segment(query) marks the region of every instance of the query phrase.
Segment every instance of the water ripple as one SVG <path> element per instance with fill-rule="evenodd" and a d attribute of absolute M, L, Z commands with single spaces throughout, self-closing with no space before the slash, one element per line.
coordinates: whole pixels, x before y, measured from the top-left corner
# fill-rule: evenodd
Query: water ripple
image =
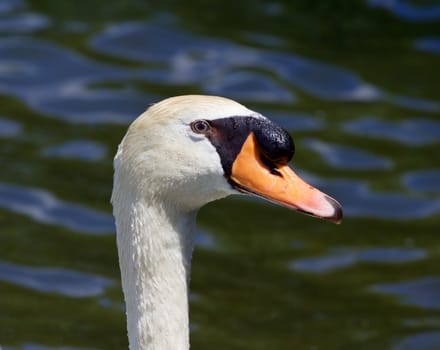
<path fill-rule="evenodd" d="M 422 51 L 438 55 L 440 55 L 440 37 L 424 37 L 426 38 L 421 38 L 415 41 L 414 46 L 416 49 Z"/>
<path fill-rule="evenodd" d="M 106 234 L 114 232 L 114 228 L 113 217 L 106 213 L 101 212 L 73 203 L 62 201 L 49 192 L 41 189 L 0 183 L 0 207 L 7 210 L 27 216 L 40 223 L 58 225 L 79 232 L 95 234 Z"/>
<path fill-rule="evenodd" d="M 62 268 L 46 267 L 34 267 L 23 265 L 13 264 L 8 262 L 0 261 L 0 280 L 38 291 L 48 293 L 55 293 L 70 297 L 78 298 L 98 296 L 104 292 L 107 287 L 113 285 L 113 281 L 107 278 L 100 276 Z"/>
<path fill-rule="evenodd" d="M 436 350 L 440 349 L 440 332 L 430 331 L 432 332 L 422 332 L 412 335 L 408 336 L 404 338 L 398 342 L 393 346 L 392 350 Z"/>
<path fill-rule="evenodd" d="M 440 212 L 440 198 L 426 198 L 421 196 L 407 195 L 395 192 L 387 192 L 383 193 L 371 191 L 367 184 L 360 181 L 345 179 L 326 181 L 320 181 L 318 178 L 314 183 L 322 183 L 318 187 L 335 197 L 341 202 L 344 208 L 344 215 L 356 217 L 371 217 L 384 218 L 398 220 L 407 220 L 427 217 Z"/>
<path fill-rule="evenodd" d="M 395 95 L 390 94 L 388 97 L 389 102 L 393 103 L 395 105 L 406 109 L 411 110 L 422 112 L 435 113 L 440 111 L 440 105 L 438 102 L 426 99 L 413 97 L 409 96 Z"/>
<path fill-rule="evenodd" d="M 315 130 L 319 130 L 325 128 L 325 122 L 320 118 L 313 115 L 307 113 L 295 112 L 269 111 L 261 110 L 261 113 L 269 118 L 284 128 L 288 130 L 296 131 Z"/>
<path fill-rule="evenodd" d="M 336 144 L 328 143 L 315 139 L 306 139 L 303 143 L 305 147 L 318 153 L 324 161 L 333 166 L 342 169 L 360 170 L 373 169 L 388 169 L 392 167 L 392 162 L 386 158 L 377 156 L 361 150 Z"/>
<path fill-rule="evenodd" d="M 7 138 L 14 137 L 20 134 L 22 130 L 21 125 L 17 122 L 13 120 L 0 117 L 0 138 Z"/>
<path fill-rule="evenodd" d="M 209 250 L 214 249 L 217 245 L 216 241 L 213 235 L 205 230 L 199 230 L 196 232 L 195 241 L 195 246 L 198 247 Z"/>
<path fill-rule="evenodd" d="M 145 109 L 151 100 L 147 95 L 127 89 L 91 88 L 91 85 L 110 80 L 128 79 L 133 73 L 129 70 L 88 60 L 74 53 L 43 40 L 16 37 L 0 39 L 0 92 L 16 96 L 38 111 L 70 122 L 93 123 L 126 123 L 132 120 Z"/>
<path fill-rule="evenodd" d="M 349 70 L 295 54 L 251 48 L 223 40 L 201 37 L 170 26 L 166 27 L 153 22 L 149 23 L 134 22 L 113 25 L 91 39 L 91 46 L 96 50 L 128 59 L 142 60 L 148 67 L 136 69 L 96 62 L 43 40 L 19 37 L 0 38 L 0 92 L 16 96 L 39 112 L 71 122 L 90 123 L 127 123 L 146 108 L 149 102 L 157 101 L 159 97 L 146 95 L 130 88 L 106 88 L 97 86 L 109 82 L 124 82 L 142 79 L 157 84 L 199 84 L 202 92 L 221 94 L 245 100 L 290 104 L 297 100 L 292 88 L 296 88 L 322 99 L 352 101 L 372 101 L 385 100 L 408 108 L 431 111 L 440 109 L 437 103 L 403 96 L 393 96 L 366 82 Z"/>
<path fill-rule="evenodd" d="M 356 74 L 347 69 L 296 54 L 249 47 L 219 39 L 208 38 L 187 32 L 173 23 L 164 25 L 156 20 L 149 22 L 129 22 L 114 24 L 92 38 L 90 44 L 93 49 L 110 55 L 142 62 L 151 67 L 138 72 L 138 76 L 153 83 L 172 84 L 199 84 L 204 92 L 222 94 L 244 99 L 262 100 L 267 102 L 292 103 L 295 99 L 291 88 L 297 88 L 320 99 L 347 101 L 387 101 L 392 104 L 413 110 L 436 112 L 440 109 L 440 105 L 436 102 L 418 98 L 387 93 L 370 83 L 365 82 Z"/>
<path fill-rule="evenodd" d="M 225 76 L 221 76 L 217 78 L 213 78 L 210 84 L 206 88 L 206 92 L 222 96 L 226 95 L 230 97 L 244 101 L 251 101 L 288 103 L 292 103 L 295 101 L 295 97 L 293 93 L 278 85 L 268 77 L 255 72 L 231 72 Z"/>
<path fill-rule="evenodd" d="M 55 347 L 51 347 L 44 345 L 37 344 L 31 343 L 26 343 L 18 347 L 11 347 L 7 346 L 3 347 L 0 347 L 0 350 L 94 350 L 91 348 L 86 348 L 80 347 L 82 348 L 76 347 L 65 346 Z"/>
<path fill-rule="evenodd" d="M 360 135 L 379 138 L 391 139 L 406 144 L 419 146 L 439 142 L 440 128 L 440 122 L 424 118 L 410 119 L 397 122 L 391 122 L 372 117 L 368 117 L 346 122 L 342 127 L 345 131 Z"/>
<path fill-rule="evenodd" d="M 24 4 L 23 0 L 2 0 L 0 3 L 0 15 L 7 14 L 8 14 L 13 11 L 23 7 Z"/>
<path fill-rule="evenodd" d="M 276 87 L 276 91 L 281 92 L 280 101 L 290 101 L 291 93 L 270 77 L 276 75 L 280 81 L 292 84 L 315 96 L 326 99 L 365 101 L 377 100 L 384 97 L 381 91 L 370 84 L 364 82 L 352 72 L 333 65 L 297 55 L 255 49 L 228 42 L 224 40 L 200 37 L 170 26 L 166 27 L 153 23 L 132 22 L 113 25 L 91 39 L 91 46 L 96 50 L 115 56 L 127 58 L 150 64 L 168 65 L 165 67 L 155 67 L 154 71 L 146 70 L 142 75 L 144 79 L 157 81 L 168 84 L 173 83 L 200 83 L 206 92 L 213 92 L 211 85 L 229 86 L 231 79 L 235 86 L 247 86 L 248 74 L 237 74 L 236 71 L 246 69 L 263 69 L 268 73 L 259 75 L 260 86 Z"/>
<path fill-rule="evenodd" d="M 20 13 L 22 14 L 9 15 L 4 18 L 0 17 L 0 32 L 13 33 L 21 34 L 25 33 L 29 33 L 38 30 L 44 29 L 48 27 L 50 23 L 48 19 L 44 16 L 38 14 L 30 13 Z"/>
<path fill-rule="evenodd" d="M 396 264 L 412 262 L 425 258 L 427 254 L 423 249 L 392 247 L 378 247 L 367 249 L 361 249 L 353 247 L 344 247 L 331 250 L 330 254 L 323 256 L 313 257 L 294 260 L 289 265 L 291 269 L 302 272 L 324 273 L 352 266 L 358 263 L 391 264 Z"/>
<path fill-rule="evenodd" d="M 51 157 L 55 157 L 71 159 L 79 159 L 87 161 L 94 161 L 102 159 L 106 154 L 106 150 L 105 146 L 97 142 L 86 140 L 73 140 L 57 145 L 48 147 L 43 150 L 43 155 Z"/>
<path fill-rule="evenodd" d="M 440 309 L 440 298 L 438 297 L 440 294 L 440 276 L 432 276 L 401 282 L 380 284 L 370 287 L 370 290 L 374 292 L 398 297 L 401 303 L 412 305 L 428 309 Z"/>
<path fill-rule="evenodd" d="M 403 181 L 407 187 L 413 190 L 421 192 L 440 192 L 440 169 L 433 169 L 429 170 L 420 170 L 406 173 L 403 177 Z"/>
<path fill-rule="evenodd" d="M 293 85 L 314 96 L 323 99 L 330 100 L 353 101 L 375 101 L 384 99 L 385 96 L 381 90 L 371 84 L 365 82 L 355 74 L 348 70 L 334 65 L 307 58 L 303 56 L 283 53 L 279 52 L 262 52 L 255 54 L 258 64 L 262 67 L 269 68 L 281 78 L 285 79 Z"/>
<path fill-rule="evenodd" d="M 438 5 L 432 4 L 424 6 L 420 4 L 412 4 L 407 0 L 367 0 L 367 3 L 374 7 L 381 7 L 389 11 L 400 18 L 408 21 L 417 22 L 422 22 L 435 21 L 440 19 L 440 6 Z"/>

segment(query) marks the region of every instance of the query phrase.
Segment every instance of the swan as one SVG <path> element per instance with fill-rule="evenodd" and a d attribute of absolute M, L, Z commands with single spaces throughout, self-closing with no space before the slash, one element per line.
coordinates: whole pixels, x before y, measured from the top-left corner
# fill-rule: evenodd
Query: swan
<path fill-rule="evenodd" d="M 207 203 L 234 194 L 243 193 L 253 195 L 301 212 L 337 223 L 342 221 L 342 209 L 338 202 L 306 183 L 287 165 L 294 152 L 294 144 L 289 134 L 267 118 L 230 99 L 214 96 L 189 95 L 168 98 L 151 106 L 132 123 L 118 148 L 114 161 L 114 181 L 111 201 L 116 225 L 118 251 L 123 292 L 125 300 L 129 346 L 130 350 L 189 350 L 188 292 L 197 210 Z"/>

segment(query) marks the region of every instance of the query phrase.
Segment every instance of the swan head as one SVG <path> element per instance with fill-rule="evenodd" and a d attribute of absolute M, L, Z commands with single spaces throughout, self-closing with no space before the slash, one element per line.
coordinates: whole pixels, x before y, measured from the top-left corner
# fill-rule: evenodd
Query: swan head
<path fill-rule="evenodd" d="M 125 192 L 132 196 L 161 201 L 184 210 L 195 210 L 207 203 L 231 194 L 244 193 L 251 194 L 304 213 L 338 223 L 342 220 L 342 209 L 337 201 L 309 185 L 296 175 L 287 165 L 294 153 L 294 142 L 286 131 L 265 117 L 230 99 L 214 96 L 188 95 L 169 98 L 151 106 L 132 123 L 119 147 L 115 160 L 115 192 Z"/>

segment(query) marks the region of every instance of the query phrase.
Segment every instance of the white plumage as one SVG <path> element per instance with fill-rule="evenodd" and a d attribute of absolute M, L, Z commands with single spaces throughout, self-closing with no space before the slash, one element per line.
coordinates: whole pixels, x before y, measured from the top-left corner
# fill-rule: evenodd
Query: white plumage
<path fill-rule="evenodd" d="M 189 350 L 188 294 L 196 215 L 199 208 L 209 202 L 238 192 L 227 178 L 218 150 L 205 135 L 194 132 L 190 126 L 193 121 L 202 119 L 209 121 L 232 117 L 251 117 L 262 121 L 264 117 L 236 102 L 221 97 L 192 95 L 169 98 L 152 106 L 132 123 L 120 145 L 114 161 L 114 184 L 112 196 L 113 212 L 116 220 L 117 240 L 122 283 L 126 306 L 128 335 L 131 350 Z M 334 221 L 340 220 L 341 213 L 335 214 L 334 203 L 326 196 L 307 185 L 306 191 L 317 191 L 316 199 L 305 207 L 312 210 L 315 202 L 321 203 L 316 211 Z M 259 170 L 271 181 L 280 181 L 281 173 L 276 176 L 258 160 Z"/>

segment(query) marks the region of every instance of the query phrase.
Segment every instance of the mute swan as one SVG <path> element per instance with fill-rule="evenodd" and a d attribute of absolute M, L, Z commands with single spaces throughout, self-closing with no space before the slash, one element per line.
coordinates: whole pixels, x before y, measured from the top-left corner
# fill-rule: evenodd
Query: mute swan
<path fill-rule="evenodd" d="M 112 196 L 113 212 L 116 222 L 118 249 L 123 291 L 125 297 L 129 345 L 131 350 L 189 350 L 188 289 L 190 275 L 196 216 L 198 209 L 207 203 L 232 194 L 247 193 L 296 210 L 337 223 L 342 220 L 342 210 L 338 202 L 304 182 L 287 165 L 294 152 L 293 141 L 287 132 L 263 116 L 234 101 L 222 97 L 191 95 L 169 98 L 153 105 L 133 122 L 119 146 L 114 162 L 114 184 Z"/>

